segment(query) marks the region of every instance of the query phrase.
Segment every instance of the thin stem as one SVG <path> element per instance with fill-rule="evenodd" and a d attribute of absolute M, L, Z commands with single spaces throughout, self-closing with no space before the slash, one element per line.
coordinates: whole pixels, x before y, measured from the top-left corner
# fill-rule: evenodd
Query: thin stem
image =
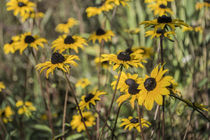
<path fill-rule="evenodd" d="M 120 70 L 120 72 L 119 72 L 117 81 L 113 95 L 111 103 L 109 108 L 108 111 L 106 118 L 105 123 L 102 128 L 101 133 L 99 137 L 99 140 L 100 140 L 102 135 L 107 122 L 110 114 L 111 112 L 112 106 L 114 102 L 116 93 L 117 91 L 117 86 L 118 86 L 122 71 L 123 67 L 121 65 Z"/>
<path fill-rule="evenodd" d="M 188 123 L 186 130 L 184 135 L 183 140 L 185 140 L 188 132 L 188 128 L 189 129 L 192 118 L 194 111 L 194 109 L 191 113 L 189 122 Z"/>
<path fill-rule="evenodd" d="M 64 133 L 65 131 L 65 124 L 66 112 L 68 97 L 68 88 L 66 88 L 65 99 L 64 103 L 63 116 L 62 129 L 62 134 L 65 135 Z M 62 137 L 63 140 L 66 138 L 64 137 Z"/>
<path fill-rule="evenodd" d="M 137 106 L 138 119 L 141 132 L 140 132 L 142 139 L 143 140 L 145 140 L 143 129 L 142 125 L 141 120 L 142 117 L 140 116 L 142 116 L 141 113 L 138 103 Z"/>
<path fill-rule="evenodd" d="M 117 114 L 114 125 L 111 138 L 113 140 L 114 138 L 114 134 L 116 127 L 116 126 L 118 119 L 120 111 L 122 104 L 120 104 L 119 108 L 118 106 Z"/>
<path fill-rule="evenodd" d="M 183 102 L 194 109 L 196 111 L 202 115 L 209 123 L 210 121 L 210 119 L 206 116 L 196 107 L 183 99 L 173 94 L 171 94 L 169 95 Z"/>
<path fill-rule="evenodd" d="M 76 97 L 74 89 L 71 84 L 69 78 L 68 80 L 67 74 L 64 74 L 69 87 L 71 91 L 73 97 L 76 103 L 76 105 L 79 111 L 79 113 L 82 119 L 82 121 L 85 127 L 87 135 L 88 135 L 88 139 L 91 140 L 91 137 L 88 131 L 84 118 L 82 114 L 82 112 L 80 108 L 79 104 Z"/>

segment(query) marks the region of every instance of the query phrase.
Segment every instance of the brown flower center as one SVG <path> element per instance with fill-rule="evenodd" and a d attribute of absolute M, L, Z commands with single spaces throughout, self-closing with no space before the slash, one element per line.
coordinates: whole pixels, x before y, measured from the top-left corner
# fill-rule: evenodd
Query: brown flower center
<path fill-rule="evenodd" d="M 132 86 L 132 85 L 136 84 L 135 80 L 131 79 L 126 79 L 125 82 L 128 86 Z"/>
<path fill-rule="evenodd" d="M 87 118 L 85 117 L 83 117 L 84 121 L 87 121 Z M 83 121 L 81 117 L 81 122 L 83 122 Z"/>
<path fill-rule="evenodd" d="M 34 42 L 35 40 L 35 38 L 33 36 L 29 35 L 27 35 L 24 40 L 24 42 L 29 44 Z"/>
<path fill-rule="evenodd" d="M 159 24 L 160 23 L 171 23 L 172 22 L 172 18 L 170 16 L 162 15 L 164 16 L 159 16 L 157 20 Z"/>
<path fill-rule="evenodd" d="M 26 4 L 22 2 L 18 2 L 18 6 L 21 7 L 27 6 L 26 5 Z"/>
<path fill-rule="evenodd" d="M 203 0 L 205 1 L 203 2 L 210 3 L 210 0 Z"/>
<path fill-rule="evenodd" d="M 104 35 L 106 32 L 101 28 L 99 28 L 98 30 L 97 28 L 96 35 L 101 36 L 99 35 Z"/>
<path fill-rule="evenodd" d="M 155 89 L 156 85 L 156 80 L 153 78 L 147 78 L 144 83 L 144 87 L 148 90 L 146 91 L 153 91 L 151 90 Z"/>
<path fill-rule="evenodd" d="M 164 9 L 168 8 L 167 7 L 167 6 L 163 4 L 162 4 L 158 6 L 161 8 Z"/>
<path fill-rule="evenodd" d="M 118 61 L 119 60 L 126 61 L 130 61 L 131 59 L 130 54 L 127 52 L 120 52 L 117 56 Z"/>
<path fill-rule="evenodd" d="M 138 123 L 138 119 L 136 118 L 132 118 L 130 121 L 130 123 L 135 123 L 133 124 Z"/>
<path fill-rule="evenodd" d="M 65 61 L 65 57 L 61 54 L 56 52 L 57 53 L 53 53 L 51 57 L 51 63 L 54 64 L 63 63 Z"/>
<path fill-rule="evenodd" d="M 68 35 L 64 40 L 64 44 L 72 44 L 76 41 L 71 37 L 73 36 Z"/>
<path fill-rule="evenodd" d="M 124 51 L 130 54 L 134 52 L 130 49 L 132 48 L 128 48 Z"/>
<path fill-rule="evenodd" d="M 86 95 L 85 98 L 85 102 L 87 102 L 91 100 L 94 96 L 92 93 L 90 93 Z"/>
<path fill-rule="evenodd" d="M 9 44 L 11 44 L 15 41 L 11 40 L 10 39 Z"/>
<path fill-rule="evenodd" d="M 138 94 L 140 91 L 138 88 L 139 84 L 136 83 L 134 84 L 130 86 L 129 85 L 128 92 L 129 94 L 134 95 Z"/>

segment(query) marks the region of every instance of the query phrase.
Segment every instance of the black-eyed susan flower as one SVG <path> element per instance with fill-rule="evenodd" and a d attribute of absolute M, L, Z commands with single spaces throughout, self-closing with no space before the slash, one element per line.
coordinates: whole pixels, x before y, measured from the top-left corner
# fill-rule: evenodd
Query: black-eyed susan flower
<path fill-rule="evenodd" d="M 121 123 L 120 127 L 124 127 L 125 131 L 127 128 L 130 132 L 134 127 L 138 132 L 141 132 L 139 121 L 137 117 L 128 116 L 130 117 L 121 119 L 122 123 Z M 149 127 L 150 124 L 151 126 L 151 123 L 142 118 L 141 121 L 142 128 L 145 127 Z"/>
<path fill-rule="evenodd" d="M 170 84 L 171 85 L 167 86 L 167 89 L 171 92 L 169 93 L 175 94 L 179 96 L 181 96 L 181 92 L 175 88 L 179 87 L 178 86 L 178 83 L 171 77 L 170 81 L 169 79 Z"/>
<path fill-rule="evenodd" d="M 164 74 L 169 70 L 163 70 L 163 68 L 162 66 L 159 70 L 159 65 L 152 70 L 152 71 L 149 77 L 147 74 L 144 79 L 140 81 L 139 80 L 140 85 L 139 87 L 140 91 L 138 101 L 139 105 L 143 105 L 145 106 L 147 110 L 151 110 L 153 108 L 154 100 L 157 104 L 162 105 L 163 101 L 163 95 L 169 95 L 170 93 L 169 89 L 167 87 L 171 85 L 170 80 L 173 78 L 170 76 L 164 76 Z"/>
<path fill-rule="evenodd" d="M 47 43 L 47 40 L 36 35 L 33 36 L 30 32 L 25 33 L 20 35 L 20 40 L 17 42 L 15 44 L 16 49 L 20 51 L 20 54 L 22 54 L 24 50 L 28 47 L 32 47 L 36 49 L 37 50 L 38 50 L 38 46 L 42 47 L 42 48 L 44 47 L 44 43 Z"/>
<path fill-rule="evenodd" d="M 2 89 L 5 89 L 5 86 L 3 82 L 0 82 L 0 91 L 1 93 Z"/>
<path fill-rule="evenodd" d="M 57 25 L 55 30 L 58 32 L 63 33 L 69 33 L 70 28 L 71 28 L 79 23 L 78 22 L 77 20 L 73 18 L 69 18 L 67 22 L 68 23 L 59 24 Z"/>
<path fill-rule="evenodd" d="M 133 52 L 129 50 L 125 50 L 127 51 L 120 51 L 117 55 L 115 54 L 102 54 L 102 62 L 104 61 L 108 61 L 110 65 L 114 63 L 113 70 L 115 70 L 119 67 L 122 66 L 127 69 L 130 67 L 140 67 L 144 68 L 143 64 L 141 63 L 146 63 L 146 60 L 144 59 L 142 54 Z"/>
<path fill-rule="evenodd" d="M 33 102 L 29 102 L 29 101 L 24 102 L 21 100 L 20 100 L 16 102 L 16 106 L 18 109 L 18 114 L 21 115 L 27 115 L 25 116 L 30 117 L 32 115 L 32 111 L 36 111 L 36 109 L 32 103 Z"/>
<path fill-rule="evenodd" d="M 73 130 L 75 129 L 78 131 L 76 132 L 80 132 L 84 130 L 85 130 L 85 128 L 84 124 L 82 120 L 82 117 L 79 115 L 74 115 L 72 121 L 71 120 L 70 124 Z M 94 115 L 90 112 L 83 112 L 82 114 L 86 125 L 87 127 L 91 127 L 95 125 L 95 115 Z"/>
<path fill-rule="evenodd" d="M 86 78 L 81 78 L 83 79 L 78 80 L 76 84 L 76 87 L 80 87 L 84 88 L 91 84 L 91 82 Z"/>
<path fill-rule="evenodd" d="M 132 34 L 138 34 L 140 32 L 140 28 L 133 28 L 129 29 L 127 29 L 123 30 L 127 33 Z"/>
<path fill-rule="evenodd" d="M 94 44 L 96 40 L 97 40 L 100 44 L 102 40 L 106 42 L 109 41 L 111 41 L 111 38 L 116 35 L 110 30 L 106 31 L 101 28 L 97 29 L 97 31 L 90 35 L 89 40 L 93 41 Z"/>
<path fill-rule="evenodd" d="M 184 26 L 182 29 L 183 32 L 190 31 L 198 32 L 202 33 L 203 31 L 202 27 L 200 26 L 193 26 L 195 27 L 191 26 L 187 27 Z"/>
<path fill-rule="evenodd" d="M 106 0 L 107 3 L 113 4 L 117 6 L 122 5 L 123 6 L 127 6 L 129 1 L 131 0 Z"/>
<path fill-rule="evenodd" d="M 13 10 L 13 14 L 16 16 L 18 16 L 19 13 L 21 17 L 25 17 L 27 16 L 26 14 L 31 12 L 34 11 L 35 6 L 36 7 L 35 3 L 31 2 L 27 0 L 11 0 L 6 4 L 7 6 L 7 10 L 9 11 Z"/>
<path fill-rule="evenodd" d="M 98 91 L 99 90 L 94 90 L 94 91 L 87 94 L 81 97 L 81 100 L 79 104 L 80 108 L 82 111 L 86 108 L 89 110 L 90 109 L 90 105 L 96 105 L 96 101 L 99 101 L 100 100 L 99 96 L 102 95 L 106 94 L 106 92 Z"/>
<path fill-rule="evenodd" d="M 29 19 L 37 19 L 35 20 L 40 19 L 44 17 L 44 13 L 42 12 L 31 11 L 31 12 L 25 14 L 24 18 L 23 16 L 22 19 L 21 18 L 22 22 L 24 22 Z"/>
<path fill-rule="evenodd" d="M 142 51 L 143 49 L 143 52 L 140 53 L 143 55 L 143 58 L 150 58 L 154 53 L 153 48 L 151 47 L 146 47 L 140 46 L 142 47 L 132 47 L 132 51 L 134 51 L 134 52 L 140 49 Z"/>
<path fill-rule="evenodd" d="M 144 21 L 141 23 L 139 24 L 145 24 L 145 28 L 149 27 L 151 26 L 152 28 L 153 26 L 156 31 L 159 29 L 168 29 L 168 26 L 173 32 L 175 29 L 175 27 L 187 26 L 187 27 L 189 26 L 185 23 L 184 22 L 183 20 L 177 19 L 172 19 L 171 16 L 170 16 L 162 15 L 164 16 L 160 16 L 156 19 L 149 21 Z"/>
<path fill-rule="evenodd" d="M 46 78 L 48 78 L 50 73 L 52 73 L 53 74 L 55 69 L 57 68 L 61 70 L 66 73 L 69 73 L 70 71 L 71 64 L 73 66 L 77 66 L 77 62 L 76 64 L 75 60 L 79 60 L 79 57 L 75 55 L 63 55 L 59 53 L 53 53 L 51 57 L 51 61 L 47 61 L 43 63 L 41 63 L 36 65 L 36 69 L 39 70 L 40 68 L 40 73 L 44 71 L 45 69 L 47 70 L 46 73 Z"/>
<path fill-rule="evenodd" d="M 10 53 L 14 53 L 16 50 L 15 43 L 19 41 L 20 37 L 18 36 L 13 36 L 11 40 L 10 40 L 8 44 L 7 42 L 4 46 L 4 53 L 6 54 Z"/>
<path fill-rule="evenodd" d="M 69 49 L 73 49 L 77 54 L 78 52 L 78 48 L 79 48 L 83 49 L 85 44 L 86 45 L 87 45 L 86 40 L 83 38 L 79 36 L 75 35 L 74 36 L 68 35 L 62 35 L 57 38 L 59 39 L 56 39 L 56 40 L 52 42 L 52 50 L 53 48 L 55 53 L 55 51 L 59 51 L 61 53 L 66 50 Z"/>
<path fill-rule="evenodd" d="M 94 61 L 96 64 L 97 65 L 101 65 L 103 68 L 108 69 L 110 65 L 109 62 L 110 61 L 102 61 L 102 59 L 98 57 L 96 57 Z"/>
<path fill-rule="evenodd" d="M 158 16 L 156 15 L 160 16 L 170 14 L 168 15 L 173 15 L 173 13 L 171 9 L 167 7 L 167 2 L 166 5 L 164 1 L 158 1 L 155 3 L 149 4 L 148 7 L 153 11 L 155 16 Z"/>
<path fill-rule="evenodd" d="M 168 4 L 166 3 L 171 2 L 175 0 L 146 0 L 143 2 L 147 3 L 158 2 L 162 2 L 164 4 Z"/>
<path fill-rule="evenodd" d="M 0 119 L 5 123 L 11 122 L 12 121 L 12 117 L 14 113 L 11 108 L 10 106 L 6 106 L 4 109 L 0 109 Z"/>
<path fill-rule="evenodd" d="M 203 8 L 204 7 L 209 8 L 210 6 L 210 0 L 205 0 L 202 2 L 197 2 L 196 5 L 196 10 L 199 10 Z"/>
<path fill-rule="evenodd" d="M 170 39 L 171 39 L 171 36 L 176 34 L 175 33 L 174 31 L 167 31 L 163 29 L 160 29 L 160 28 L 156 30 L 155 29 L 153 30 L 149 30 L 145 32 L 145 37 L 151 36 L 150 37 L 152 38 L 150 39 L 163 37 Z"/>

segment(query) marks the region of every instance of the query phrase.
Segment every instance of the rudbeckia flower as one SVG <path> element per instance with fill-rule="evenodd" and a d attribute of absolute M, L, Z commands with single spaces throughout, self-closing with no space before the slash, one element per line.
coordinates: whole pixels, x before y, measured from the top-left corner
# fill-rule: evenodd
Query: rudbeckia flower
<path fill-rule="evenodd" d="M 155 16 L 157 15 L 160 16 L 167 15 L 165 14 L 173 15 L 173 13 L 171 9 L 167 7 L 167 2 L 165 5 L 163 1 L 158 1 L 155 3 L 149 4 L 148 7 L 149 8 L 153 11 Z"/>
<path fill-rule="evenodd" d="M 164 74 L 169 70 L 163 70 L 163 68 L 162 66 L 159 70 L 159 65 L 155 67 L 151 73 L 150 76 L 146 75 L 144 79 L 140 81 L 139 80 L 140 85 L 139 87 L 140 91 L 138 101 L 139 105 L 143 105 L 145 106 L 147 110 L 151 110 L 153 108 L 154 100 L 157 104 L 162 105 L 163 101 L 163 95 L 168 95 L 170 94 L 170 90 L 167 87 L 171 85 L 170 80 L 173 78 L 170 76 L 164 76 Z"/>
<path fill-rule="evenodd" d="M 127 33 L 132 34 L 138 34 L 140 32 L 140 28 L 133 28 L 129 29 L 127 29 L 123 30 Z"/>
<path fill-rule="evenodd" d="M 202 27 L 200 26 L 193 26 L 195 27 L 191 26 L 187 27 L 184 26 L 182 29 L 183 32 L 189 31 L 193 31 L 202 33 L 203 31 Z"/>
<path fill-rule="evenodd" d="M 197 2 L 196 5 L 196 10 L 199 10 L 203 8 L 204 7 L 209 8 L 210 6 L 210 0 L 204 0 L 204 2 Z"/>
<path fill-rule="evenodd" d="M 11 108 L 10 106 L 6 106 L 4 109 L 0 109 L 0 119 L 5 123 L 11 122 L 12 120 L 12 116 L 14 113 Z"/>
<path fill-rule="evenodd" d="M 106 0 L 106 2 L 116 4 L 114 5 L 119 6 L 121 4 L 123 6 L 125 6 L 129 4 L 127 2 L 131 1 L 129 0 Z"/>
<path fill-rule="evenodd" d="M 59 36 L 57 40 L 56 38 L 56 40 L 52 42 L 52 50 L 53 48 L 55 53 L 55 51 L 59 51 L 61 53 L 66 50 L 69 49 L 73 49 L 77 54 L 78 52 L 78 48 L 79 48 L 83 49 L 85 44 L 86 45 L 87 45 L 86 40 L 79 36 L 73 35 L 75 36 L 67 35 L 61 35 L 63 36 Z"/>
<path fill-rule="evenodd" d="M 80 87 L 84 88 L 91 84 L 91 82 L 86 78 L 81 78 L 83 79 L 78 80 L 76 84 L 76 87 Z"/>
<path fill-rule="evenodd" d="M 30 117 L 32 115 L 32 111 L 36 111 L 36 109 L 33 105 L 32 102 L 26 101 L 27 102 L 23 102 L 22 100 L 20 100 L 16 102 L 16 106 L 18 109 L 18 113 L 19 115 L 23 115 L 23 114 L 27 116 L 28 117 Z"/>
<path fill-rule="evenodd" d="M 46 78 L 48 78 L 50 73 L 52 73 L 53 74 L 55 69 L 57 68 L 61 70 L 66 73 L 69 73 L 70 71 L 70 67 L 71 65 L 76 66 L 77 66 L 77 62 L 76 64 L 75 60 L 79 60 L 79 57 L 75 55 L 63 55 L 59 53 L 53 53 L 51 57 L 51 61 L 47 61 L 43 63 L 41 63 L 37 65 L 36 64 L 36 69 L 39 70 L 40 68 L 40 73 L 44 71 L 46 69 L 47 69 L 46 74 Z"/>
<path fill-rule="evenodd" d="M 141 54 L 143 55 L 143 58 L 149 58 L 154 54 L 153 49 L 152 47 L 145 47 L 141 46 L 143 47 L 132 47 L 132 51 L 135 52 L 141 50 Z"/>
<path fill-rule="evenodd" d="M 7 6 L 7 10 L 9 11 L 13 10 L 15 12 L 13 12 L 16 17 L 19 13 L 21 17 L 25 17 L 27 13 L 29 13 L 35 10 L 33 9 L 36 7 L 35 3 L 31 2 L 27 0 L 11 0 L 6 4 Z"/>
<path fill-rule="evenodd" d="M 155 31 L 157 31 L 159 29 L 168 29 L 168 26 L 173 32 L 175 29 L 175 27 L 179 27 L 184 26 L 188 27 L 190 25 L 188 25 L 183 21 L 179 19 L 173 19 L 169 16 L 163 15 L 164 16 L 160 16 L 156 19 L 149 21 L 144 21 L 141 23 L 140 22 L 140 26 L 142 24 L 145 24 L 145 28 L 149 27 L 151 27 L 149 26 L 154 27 Z"/>
<path fill-rule="evenodd" d="M 168 2 L 171 2 L 175 0 L 146 0 L 143 2 L 148 3 L 157 2 L 161 2 L 166 5 Z"/>
<path fill-rule="evenodd" d="M 82 117 L 79 115 L 74 115 L 72 121 L 71 120 L 70 124 L 73 130 L 76 129 L 77 129 L 77 132 L 81 132 L 81 131 L 85 130 L 85 128 L 84 124 L 82 120 Z M 96 124 L 95 121 L 95 116 L 90 112 L 83 112 L 82 114 L 86 125 L 87 127 L 91 127 L 95 125 Z"/>
<path fill-rule="evenodd" d="M 105 61 L 109 61 L 109 65 L 114 64 L 113 69 L 114 70 L 115 70 L 119 67 L 122 66 L 127 69 L 130 67 L 140 67 L 144 68 L 144 65 L 143 67 L 142 63 L 146 63 L 146 60 L 144 60 L 143 55 L 139 53 L 131 52 L 133 51 L 129 51 L 125 50 L 127 51 L 120 51 L 117 55 L 115 54 L 102 54 L 102 62 Z"/>
<path fill-rule="evenodd" d="M 77 20 L 73 18 L 69 18 L 67 22 L 68 23 L 60 24 L 57 25 L 55 30 L 58 32 L 63 33 L 69 33 L 69 29 L 78 24 L 78 21 Z"/>
<path fill-rule="evenodd" d="M 1 93 L 2 89 L 5 89 L 5 86 L 3 82 L 0 82 L 0 91 Z"/>
<path fill-rule="evenodd" d="M 170 39 L 171 39 L 171 35 L 175 35 L 175 32 L 173 31 L 167 31 L 163 29 L 159 29 L 155 30 L 156 29 L 152 30 L 149 30 L 145 32 L 145 37 L 151 36 L 151 39 L 156 38 L 158 38 L 162 36 L 167 38 Z"/>
<path fill-rule="evenodd" d="M 102 92 L 97 90 L 94 91 L 89 93 L 88 94 L 81 97 L 81 100 L 79 104 L 80 108 L 82 111 L 86 108 L 89 110 L 90 109 L 90 105 L 96 105 L 96 101 L 99 101 L 100 100 L 99 96 L 102 95 L 106 94 L 106 92 Z"/>
<path fill-rule="evenodd" d="M 127 128 L 130 132 L 134 127 L 138 132 L 141 132 L 139 121 L 140 120 L 136 117 L 128 116 L 130 117 L 121 119 L 122 123 L 121 123 L 120 127 L 124 127 L 125 131 Z M 141 121 L 142 128 L 143 127 L 149 127 L 150 124 L 151 126 L 151 123 L 142 118 Z"/>
<path fill-rule="evenodd" d="M 44 17 L 44 13 L 42 12 L 30 11 L 32 12 L 26 13 L 24 17 L 22 17 L 22 22 L 24 22 L 29 19 L 39 19 Z"/>
<path fill-rule="evenodd" d="M 28 47 L 32 47 L 36 49 L 37 50 L 38 50 L 38 46 L 42 47 L 42 48 L 44 47 L 44 43 L 47 43 L 47 40 L 36 35 L 34 36 L 29 32 L 27 33 L 21 34 L 20 36 L 20 40 L 17 42 L 15 44 L 16 49 L 20 51 L 20 54 L 22 54 L 24 50 Z"/>
<path fill-rule="evenodd" d="M 16 48 L 14 44 L 19 41 L 20 37 L 18 36 L 13 36 L 11 40 L 9 41 L 10 42 L 4 45 L 4 50 L 5 54 L 12 53 L 14 53 L 16 50 Z"/>
<path fill-rule="evenodd" d="M 97 39 L 100 44 L 103 39 L 105 42 L 111 41 L 111 37 L 115 36 L 115 34 L 110 30 L 106 31 L 100 28 L 98 29 L 97 30 L 97 31 L 90 35 L 89 40 L 93 41 L 94 44 Z"/>
<path fill-rule="evenodd" d="M 101 58 L 97 57 L 96 57 L 94 61 L 96 64 L 97 65 L 99 65 L 100 64 L 103 68 L 108 69 L 110 65 L 108 61 L 102 61 Z"/>

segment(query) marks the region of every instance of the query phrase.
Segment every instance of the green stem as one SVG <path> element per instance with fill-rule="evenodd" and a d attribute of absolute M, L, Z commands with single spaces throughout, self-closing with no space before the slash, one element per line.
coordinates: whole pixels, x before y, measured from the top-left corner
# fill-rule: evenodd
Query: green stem
<path fill-rule="evenodd" d="M 114 125 L 112 132 L 111 140 L 115 139 L 114 138 L 114 134 L 116 127 L 116 126 L 118 119 L 120 111 L 122 105 L 121 103 L 118 109 L 117 114 Z"/>

